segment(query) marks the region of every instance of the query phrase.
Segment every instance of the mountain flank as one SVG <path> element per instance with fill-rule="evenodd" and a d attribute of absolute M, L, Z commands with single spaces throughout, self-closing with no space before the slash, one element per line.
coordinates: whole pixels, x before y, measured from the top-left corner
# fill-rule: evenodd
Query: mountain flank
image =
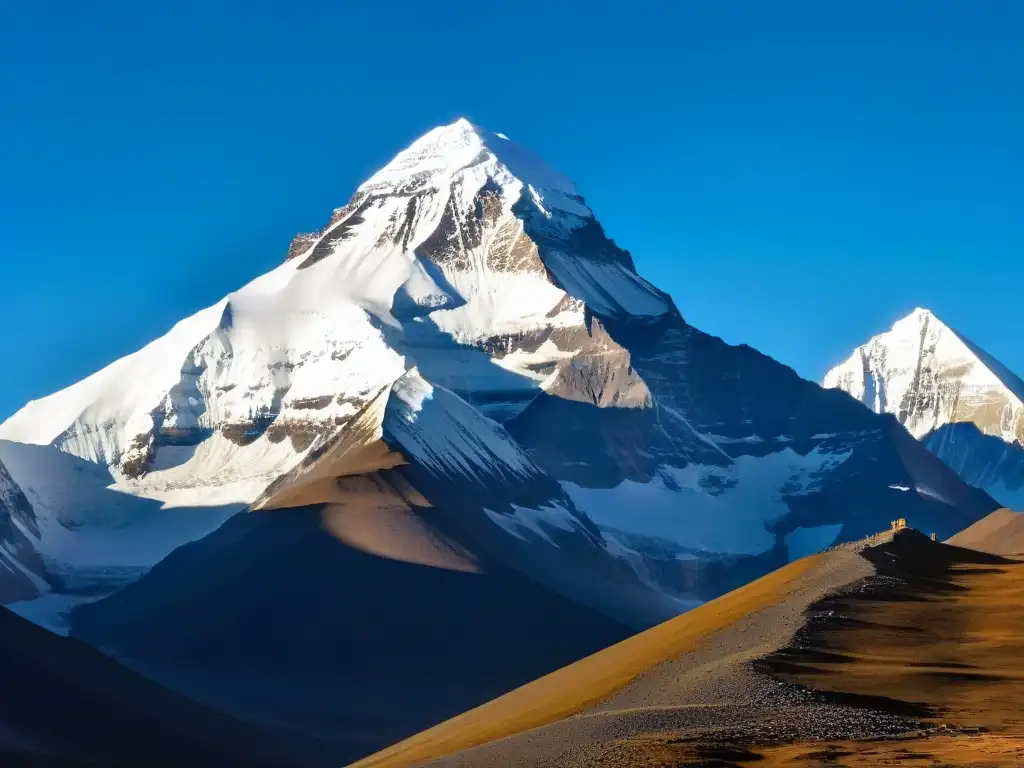
<path fill-rule="evenodd" d="M 73 635 L 103 649 L 164 686 L 250 721 L 275 723 L 306 753 L 345 764 L 629 636 L 634 630 L 550 590 L 479 549 L 458 551 L 437 545 L 444 531 L 444 517 L 435 509 L 391 515 L 384 508 L 309 508 L 256 512 L 231 518 L 215 535 L 177 550 L 139 581 L 106 600 L 80 607 L 73 614 Z M 386 543 L 390 556 L 383 556 L 375 541 Z"/>

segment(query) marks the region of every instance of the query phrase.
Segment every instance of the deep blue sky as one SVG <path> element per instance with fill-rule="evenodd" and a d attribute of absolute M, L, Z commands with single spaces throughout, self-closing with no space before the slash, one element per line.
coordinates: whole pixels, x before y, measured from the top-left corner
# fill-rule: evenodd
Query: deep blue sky
<path fill-rule="evenodd" d="M 0 419 L 28 400 L 71 383 L 164 332 L 170 325 L 279 263 L 294 231 L 317 229 L 365 177 L 422 132 L 462 115 L 527 145 L 575 180 L 612 237 L 632 251 L 642 273 L 670 292 L 689 321 L 732 342 L 748 342 L 813 378 L 916 305 L 928 306 L 1017 371 L 1024 372 L 1021 303 L 1024 291 L 1024 4 L 1013 2 L 648 2 L 422 2 L 205 1 L 80 3 L 27 0 L 0 4 L 0 320 L 5 361 L 0 383 Z"/>

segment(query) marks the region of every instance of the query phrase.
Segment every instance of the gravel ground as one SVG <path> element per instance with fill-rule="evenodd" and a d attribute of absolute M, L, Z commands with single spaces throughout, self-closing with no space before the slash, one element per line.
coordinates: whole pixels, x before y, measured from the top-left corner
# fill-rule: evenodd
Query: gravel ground
<path fill-rule="evenodd" d="M 901 733 L 921 727 L 915 722 L 888 714 L 833 704 L 822 696 L 756 671 L 754 661 L 791 644 L 806 621 L 808 607 L 825 597 L 875 576 L 873 565 L 856 553 L 864 544 L 828 551 L 819 564 L 794 582 L 782 600 L 709 637 L 697 650 L 654 666 L 608 700 L 561 721 L 430 762 L 433 768 L 481 768 L 485 766 L 564 768 L 612 764 L 602 758 L 624 740 L 656 734 L 687 740 L 691 738 L 755 743 L 777 743 L 782 741 L 856 738 Z"/>

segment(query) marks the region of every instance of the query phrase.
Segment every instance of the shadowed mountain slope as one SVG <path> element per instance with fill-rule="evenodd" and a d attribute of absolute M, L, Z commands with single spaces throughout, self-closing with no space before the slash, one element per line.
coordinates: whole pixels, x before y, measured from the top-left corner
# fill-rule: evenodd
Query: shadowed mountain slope
<path fill-rule="evenodd" d="M 233 719 L 161 687 L 79 641 L 54 635 L 7 611 L 0 608 L 0 651 L 4 664 L 0 716 L 0 757 L 7 766 L 103 766 L 130 768 L 134 766 L 210 766 L 241 765 L 280 768 L 300 765 L 273 739 L 258 728 Z"/>
<path fill-rule="evenodd" d="M 146 577 L 104 601 L 77 609 L 73 623 L 75 635 L 109 651 L 159 682 L 250 720 L 275 723 L 312 751 L 340 762 L 354 759 L 630 635 L 632 630 L 561 596 L 496 560 L 453 546 L 443 567 L 405 562 L 344 543 L 332 534 L 346 523 L 315 508 L 262 512 L 233 518 L 214 535 L 183 548 L 156 566 Z M 432 510 L 422 510 L 421 526 L 438 531 L 435 542 L 446 538 L 431 521 Z"/>

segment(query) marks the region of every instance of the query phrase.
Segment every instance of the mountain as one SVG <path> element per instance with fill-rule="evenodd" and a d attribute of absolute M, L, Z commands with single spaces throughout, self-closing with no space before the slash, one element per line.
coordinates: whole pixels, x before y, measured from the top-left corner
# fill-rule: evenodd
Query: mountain
<path fill-rule="evenodd" d="M 15 605 L 23 615 L 93 644 L 170 687 L 231 712 L 291 730 L 336 760 L 358 756 L 525 682 L 620 635 L 652 626 L 810 552 L 878 530 L 900 515 L 946 538 L 997 507 L 909 437 L 892 416 L 874 414 L 840 392 L 825 390 L 748 346 L 732 346 L 687 324 L 670 298 L 638 274 L 631 256 L 610 239 L 571 182 L 506 137 L 461 121 L 429 131 L 362 185 L 321 231 L 297 236 L 280 266 L 172 328 L 165 336 L 66 390 L 28 405 L 0 427 L 0 456 L 34 505 L 39 532 L 27 537 L 56 587 L 44 598 Z"/>
<path fill-rule="evenodd" d="M 996 359 L 927 310 L 919 308 L 894 324 L 893 328 L 858 348 L 848 360 L 825 374 L 824 386 L 845 390 L 877 413 L 890 413 L 967 482 L 984 489 L 1008 506 L 1024 509 L 1024 382 Z"/>

